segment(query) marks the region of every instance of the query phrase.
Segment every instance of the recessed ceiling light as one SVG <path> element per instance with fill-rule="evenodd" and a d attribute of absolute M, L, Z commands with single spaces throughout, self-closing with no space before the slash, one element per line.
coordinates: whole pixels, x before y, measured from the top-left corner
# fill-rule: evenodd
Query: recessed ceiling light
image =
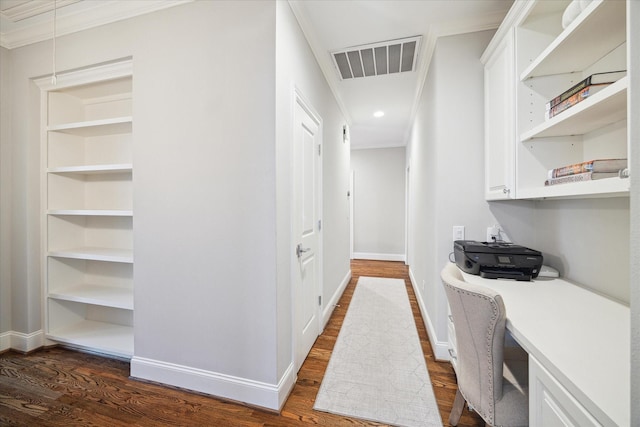
<path fill-rule="evenodd" d="M 373 114 L 374 116 L 374 117 L 378 118 L 383 117 L 385 113 L 382 111 L 378 111 Z"/>

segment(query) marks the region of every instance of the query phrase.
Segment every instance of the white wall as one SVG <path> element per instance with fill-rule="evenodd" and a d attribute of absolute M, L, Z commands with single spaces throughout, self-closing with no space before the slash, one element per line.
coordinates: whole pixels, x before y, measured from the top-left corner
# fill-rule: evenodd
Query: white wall
<path fill-rule="evenodd" d="M 196 2 L 58 38 L 58 73 L 127 57 L 133 57 L 134 139 L 134 215 L 135 350 L 131 375 L 277 409 L 293 385 L 295 374 L 292 369 L 289 249 L 284 247 L 290 212 L 281 190 L 290 188 L 287 142 L 276 141 L 276 135 L 286 138 L 287 112 L 277 111 L 288 71 L 323 116 L 325 128 L 324 169 L 339 171 L 325 186 L 325 292 L 333 293 L 349 273 L 348 204 L 337 195 L 348 188 L 349 147 L 337 142 L 344 122 L 288 10 L 288 3 L 269 1 Z M 51 41 L 12 50 L 9 76 L 12 135 L 7 137 L 3 114 L 2 160 L 8 152 L 13 169 L 10 206 L 2 205 L 2 232 L 6 230 L 5 212 L 11 214 L 12 329 L 29 335 L 43 329 L 41 315 L 39 91 L 29 79 L 51 73 Z M 3 51 L 2 90 L 7 86 Z M 281 56 L 292 63 L 276 66 L 276 58 Z M 3 168 L 2 198 L 7 197 Z M 1 290 L 6 291 L 4 267 Z M 287 41 L 275 40 L 285 33 Z"/>
<path fill-rule="evenodd" d="M 602 199 L 551 200 L 529 202 L 526 209 L 518 213 L 513 211 L 513 201 L 489 202 L 490 209 L 496 220 L 506 231 L 513 242 L 542 251 L 544 258 L 544 263 L 558 269 L 562 277 L 629 305 L 630 297 L 630 253 L 629 249 L 630 217 L 629 198 L 606 198 Z"/>
<path fill-rule="evenodd" d="M 353 192 L 354 214 L 353 224 L 354 230 L 354 258 L 405 261 L 405 210 L 406 150 L 404 146 L 396 148 L 366 149 L 353 150 L 351 154 L 351 166 L 354 178 Z"/>
<path fill-rule="evenodd" d="M 2 56 L 4 80 L 2 90 L 3 108 L 3 119 L 0 145 L 2 154 L 2 220 L 0 225 L 3 229 L 2 247 L 5 252 L 2 258 L 3 297 L 9 295 L 11 307 L 10 312 L 11 346 L 22 351 L 29 351 L 43 344 L 42 330 L 40 247 L 40 147 L 39 114 L 40 94 L 38 89 L 26 76 L 44 74 L 45 61 L 50 69 L 50 55 L 47 60 L 41 51 L 32 56 L 26 53 L 28 49 L 20 49 L 9 52 L 4 51 Z"/>
<path fill-rule="evenodd" d="M 640 24 L 640 2 L 628 2 L 627 28 L 630 33 L 628 39 L 629 47 L 631 54 L 628 59 L 630 81 L 628 93 L 630 97 L 629 106 L 630 110 L 629 133 L 631 151 L 629 158 L 630 170 L 634 171 L 630 177 L 631 181 L 630 210 L 631 214 L 630 235 L 630 279 L 631 327 L 631 402 L 640 402 L 640 174 L 636 172 L 640 170 L 640 118 Z M 640 405 L 632 405 L 631 425 L 640 425 Z"/>
<path fill-rule="evenodd" d="M 291 360 L 291 288 L 289 284 L 293 251 L 291 236 L 290 202 L 292 198 L 291 191 L 291 158 L 294 87 L 299 91 L 322 119 L 323 135 L 322 147 L 323 181 L 322 239 L 323 279 L 322 299 L 323 324 L 333 309 L 332 301 L 337 300 L 350 279 L 349 248 L 349 205 L 347 195 L 349 185 L 350 144 L 342 141 L 342 130 L 345 120 L 330 90 L 307 42 L 287 2 L 277 2 L 276 55 L 276 135 L 277 199 L 278 221 L 277 227 L 278 245 L 278 374 L 282 374 Z"/>
<path fill-rule="evenodd" d="M 276 370 L 276 313 L 277 309 L 275 237 L 276 208 L 275 203 L 275 2 L 197 2 L 155 13 L 134 21 L 136 34 L 132 40 L 134 64 L 134 213 L 135 354 L 131 375 L 211 393 L 269 406 L 273 404 L 241 392 L 249 380 L 272 385 L 279 383 Z M 173 31 L 166 31 L 168 20 Z"/>
<path fill-rule="evenodd" d="M 11 289 L 11 248 L 10 244 L 11 234 L 11 152 L 9 143 L 1 143 L 0 148 L 0 351 L 7 349 L 10 344 L 10 338 L 5 334 L 12 330 Z M 0 95 L 0 141 L 9 141 L 11 134 L 11 118 L 9 105 L 11 99 L 10 68 L 11 53 L 7 49 L 0 47 Z"/>
<path fill-rule="evenodd" d="M 545 263 L 558 269 L 563 277 L 627 304 L 630 300 L 630 250 L 629 246 L 630 224 L 629 198 L 610 198 L 606 199 L 595 199 L 544 201 L 536 203 L 535 220 L 536 233 L 534 241 L 522 243 L 531 246 L 543 252 L 545 259 Z"/>
<path fill-rule="evenodd" d="M 492 31 L 439 38 L 420 101 L 407 153 L 410 168 L 409 221 L 409 258 L 410 272 L 436 357 L 447 358 L 446 347 L 446 299 L 439 275 L 453 250 L 452 229 L 453 225 L 464 225 L 468 240 L 485 240 L 486 227 L 495 223 L 496 219 L 484 199 L 483 182 L 484 171 L 483 150 L 483 67 L 479 59 L 492 36 Z M 519 202 L 504 208 L 517 213 L 517 217 L 526 223 L 532 214 Z"/>

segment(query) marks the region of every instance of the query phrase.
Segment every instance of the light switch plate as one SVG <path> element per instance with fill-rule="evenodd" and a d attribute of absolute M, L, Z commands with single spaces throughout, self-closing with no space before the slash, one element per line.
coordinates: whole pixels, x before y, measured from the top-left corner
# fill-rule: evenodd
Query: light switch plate
<path fill-rule="evenodd" d="M 464 240 L 465 232 L 465 227 L 463 226 L 453 226 L 453 241 L 460 240 Z"/>

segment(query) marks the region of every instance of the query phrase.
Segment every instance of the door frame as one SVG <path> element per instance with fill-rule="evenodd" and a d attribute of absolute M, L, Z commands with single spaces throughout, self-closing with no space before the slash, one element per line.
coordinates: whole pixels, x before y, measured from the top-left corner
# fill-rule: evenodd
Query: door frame
<path fill-rule="evenodd" d="M 353 169 L 350 171 L 349 194 L 348 192 L 349 202 L 349 214 L 350 252 L 350 260 L 354 260 L 354 247 L 355 243 L 354 238 L 355 238 L 354 231 L 354 217 L 355 211 L 354 202 L 355 194 L 354 196 L 355 187 L 354 189 L 355 177 L 355 172 Z"/>
<path fill-rule="evenodd" d="M 293 153 L 295 141 L 296 127 L 295 121 L 296 105 L 300 105 L 305 111 L 318 125 L 318 136 L 321 153 L 318 157 L 316 172 L 316 189 L 317 193 L 316 206 L 316 218 L 322 225 L 318 230 L 317 251 L 316 255 L 318 266 L 316 270 L 316 296 L 323 297 L 323 238 L 324 226 L 322 215 L 323 209 L 323 159 L 324 155 L 323 120 L 297 86 L 293 85 L 292 96 L 291 122 L 290 171 L 290 192 L 293 198 L 294 190 L 294 158 Z M 291 224 L 290 237 L 290 253 L 291 309 L 292 359 L 294 367 L 301 366 L 304 360 L 297 360 L 297 349 L 299 338 L 296 321 L 295 307 L 297 292 L 294 286 L 298 272 L 298 260 L 295 250 L 298 240 L 293 227 L 293 220 L 295 213 L 295 206 L 291 202 L 290 213 Z M 322 297 L 320 304 L 315 304 L 316 312 L 315 314 L 318 328 L 318 336 L 323 332 L 322 314 L 325 301 Z"/>

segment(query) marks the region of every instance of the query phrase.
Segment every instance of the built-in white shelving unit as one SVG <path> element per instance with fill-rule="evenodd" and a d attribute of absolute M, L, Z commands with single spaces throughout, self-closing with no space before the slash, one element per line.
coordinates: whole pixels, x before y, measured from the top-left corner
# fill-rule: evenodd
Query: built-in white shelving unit
<path fill-rule="evenodd" d="M 627 24 L 638 26 L 637 22 L 627 22 L 628 1 L 608 0 L 579 1 L 580 14 L 563 28 L 563 16 L 572 0 L 526 0 L 516 1 L 482 57 L 485 68 L 485 149 L 487 165 L 485 195 L 486 200 L 628 197 L 630 190 L 630 180 L 620 175 L 603 179 L 544 186 L 549 170 L 590 160 L 628 158 L 631 151 L 628 124 L 631 120 L 628 108 L 629 76 L 624 77 L 547 120 L 546 103 L 592 74 L 627 70 L 630 56 L 627 40 Z M 530 393 L 530 420 L 537 425 L 553 425 L 571 420 L 577 425 L 613 425 L 610 415 L 619 416 L 615 411 L 609 411 L 587 398 L 583 391 L 562 376 L 545 371 L 554 364 L 545 359 L 531 369 L 530 384 L 537 386 Z"/>
<path fill-rule="evenodd" d="M 491 159 L 502 159 L 499 164 L 494 160 L 487 176 L 487 199 L 513 198 L 519 199 L 614 197 L 629 195 L 629 179 L 617 177 L 549 186 L 544 186 L 548 171 L 555 168 L 597 159 L 628 158 L 629 152 L 627 95 L 630 81 L 627 76 L 550 119 L 545 118 L 546 103 L 585 78 L 596 73 L 626 70 L 628 59 L 626 19 L 627 2 L 610 0 L 581 1 L 582 11 L 566 28 L 562 28 L 562 16 L 571 0 L 548 1 L 530 0 L 515 3 L 502 28 L 483 56 L 487 78 L 497 82 L 504 76 L 504 88 L 486 93 L 487 99 L 500 98 L 496 94 L 513 93 L 514 115 L 515 126 L 506 118 L 488 114 L 486 122 L 487 135 L 504 135 L 513 142 L 512 148 L 506 150 L 497 145 L 495 137 L 486 141 L 487 156 Z M 506 55 L 500 48 L 515 31 L 515 38 L 512 54 Z M 501 58 L 512 58 L 513 64 L 505 64 L 500 71 L 491 67 L 499 54 Z M 490 185 L 507 189 L 504 195 L 491 190 Z M 515 79 L 507 74 L 510 69 L 515 70 Z M 503 108 L 494 103 L 485 109 Z M 504 176 L 497 184 L 495 178 Z"/>
<path fill-rule="evenodd" d="M 42 91 L 42 120 L 43 243 L 46 335 L 48 339 L 98 352 L 127 357 L 133 356 L 133 252 L 132 75 L 131 60 L 126 60 L 59 75 L 55 85 L 48 78 L 37 81 Z"/>

